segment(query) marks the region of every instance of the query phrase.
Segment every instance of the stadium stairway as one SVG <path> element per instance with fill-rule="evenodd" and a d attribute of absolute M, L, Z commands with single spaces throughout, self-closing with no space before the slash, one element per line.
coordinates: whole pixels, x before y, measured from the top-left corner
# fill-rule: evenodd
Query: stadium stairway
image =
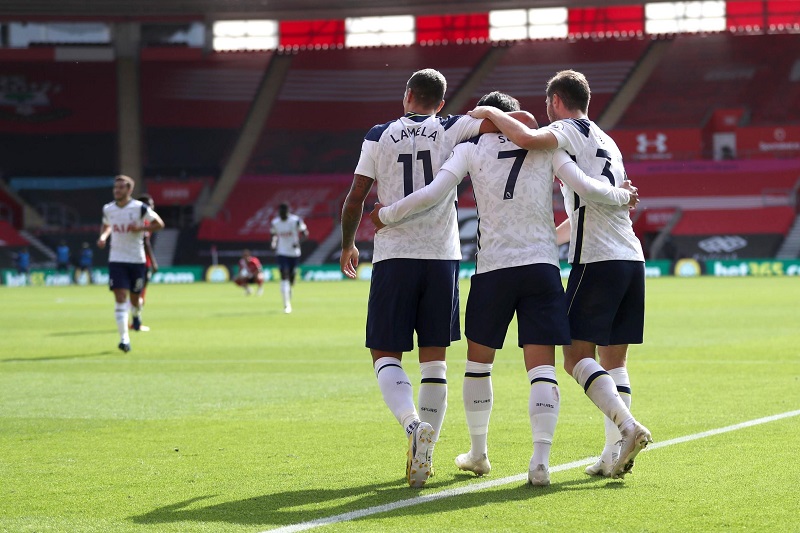
<path fill-rule="evenodd" d="M 35 248 L 37 250 L 55 264 L 56 256 L 55 252 L 39 239 L 28 231 L 26 230 L 20 230 L 19 234 L 29 241 L 31 247 Z"/>
<path fill-rule="evenodd" d="M 328 258 L 341 244 L 342 233 L 340 224 L 335 224 L 332 230 L 328 236 L 303 263 L 307 265 L 320 265 L 326 262 Z"/>
<path fill-rule="evenodd" d="M 776 259 L 794 259 L 800 257 L 800 215 L 797 215 L 791 228 L 776 254 Z"/>
<path fill-rule="evenodd" d="M 157 262 L 160 267 L 167 267 L 172 266 L 178 241 L 180 230 L 173 228 L 166 228 L 155 234 L 153 249 Z"/>

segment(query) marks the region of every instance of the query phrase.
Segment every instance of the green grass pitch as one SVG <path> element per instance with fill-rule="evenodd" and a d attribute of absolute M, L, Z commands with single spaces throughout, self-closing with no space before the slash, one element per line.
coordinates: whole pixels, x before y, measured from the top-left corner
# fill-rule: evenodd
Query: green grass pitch
<path fill-rule="evenodd" d="M 363 341 L 368 283 L 297 283 L 292 315 L 283 315 L 277 283 L 267 284 L 264 297 L 247 297 L 232 285 L 204 284 L 150 287 L 143 320 L 152 331 L 132 334 L 133 352 L 119 353 L 111 293 L 104 287 L 0 288 L 0 532 L 260 532 L 353 512 L 318 531 L 797 531 L 800 415 L 645 451 L 625 481 L 588 478 L 579 467 L 554 472 L 550 488 L 534 488 L 513 480 L 469 491 L 472 486 L 525 473 L 532 448 L 527 409 L 528 385 L 514 325 L 492 373 L 496 401 L 488 437 L 493 473 L 482 480 L 456 470 L 452 459 L 469 448 L 461 397 L 466 346 L 461 340 L 448 351 L 449 407 L 435 455 L 436 475 L 422 491 L 404 486 L 405 435 L 383 403 Z M 800 280 L 793 278 L 664 278 L 649 280 L 645 344 L 630 351 L 634 414 L 651 430 L 657 443 L 800 409 Z M 577 384 L 558 367 L 562 404 L 550 467 L 594 457 L 603 448 L 602 419 Z M 405 507 L 390 504 L 444 492 L 452 495 Z M 413 384 L 419 383 L 419 368 L 413 353 L 404 362 Z M 462 284 L 462 312 L 470 284 Z M 385 512 L 368 511 L 387 504 Z"/>

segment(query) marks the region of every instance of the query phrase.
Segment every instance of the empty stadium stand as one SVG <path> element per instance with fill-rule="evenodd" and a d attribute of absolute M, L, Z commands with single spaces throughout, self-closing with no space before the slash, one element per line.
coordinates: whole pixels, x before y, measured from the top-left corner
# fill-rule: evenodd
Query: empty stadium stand
<path fill-rule="evenodd" d="M 592 96 L 589 108 L 589 118 L 597 120 L 615 93 L 621 86 L 650 43 L 650 38 L 635 38 L 623 40 L 605 39 L 551 40 L 517 42 L 509 45 L 508 50 L 499 63 L 487 76 L 469 103 L 473 104 L 484 94 L 493 90 L 500 90 L 518 98 L 523 108 L 533 113 L 539 124 L 549 124 L 545 109 L 545 89 L 547 81 L 559 70 L 572 69 L 585 73 L 591 87 Z"/>
<path fill-rule="evenodd" d="M 689 34 L 676 36 L 661 62 L 628 109 L 618 127 L 624 128 L 683 127 L 702 128 L 714 109 L 720 107 L 742 107 L 747 109 L 743 120 L 751 125 L 800 122 L 800 99 L 796 98 L 798 85 L 795 62 L 798 56 L 787 51 L 800 49 L 800 34 L 739 35 L 728 33 L 710 34 Z"/>
<path fill-rule="evenodd" d="M 271 56 L 269 52 L 195 54 L 189 49 L 146 49 L 142 56 L 141 71 L 142 118 L 145 144 L 144 162 L 145 174 L 149 176 L 218 175 L 242 125 Z"/>

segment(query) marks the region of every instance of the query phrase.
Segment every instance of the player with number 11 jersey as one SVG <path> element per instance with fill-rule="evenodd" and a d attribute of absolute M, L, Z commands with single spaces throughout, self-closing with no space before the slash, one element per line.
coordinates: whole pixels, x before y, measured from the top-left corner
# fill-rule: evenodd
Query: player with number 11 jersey
<path fill-rule="evenodd" d="M 384 205 L 389 205 L 409 195 L 432 181 L 436 173 L 457 143 L 477 135 L 482 121 L 461 115 L 442 117 L 434 115 L 422 115 L 408 112 L 402 118 L 371 128 L 362 145 L 361 156 L 355 173 L 374 179 L 377 184 L 379 202 Z M 453 190 L 449 198 L 428 211 L 410 218 L 400 225 L 385 228 L 377 233 L 374 240 L 373 263 L 390 258 L 435 259 L 461 259 L 455 203 L 456 196 Z"/>

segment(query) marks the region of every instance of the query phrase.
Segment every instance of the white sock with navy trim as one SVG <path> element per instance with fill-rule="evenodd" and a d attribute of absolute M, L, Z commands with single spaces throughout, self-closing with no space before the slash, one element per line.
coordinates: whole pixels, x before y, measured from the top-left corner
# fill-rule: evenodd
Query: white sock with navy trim
<path fill-rule="evenodd" d="M 383 357 L 374 362 L 374 367 L 379 386 L 386 404 L 409 436 L 419 419 L 413 400 L 413 390 L 409 379 L 403 368 L 399 359 L 391 357 Z"/>
<path fill-rule="evenodd" d="M 434 443 L 438 440 L 447 406 L 447 396 L 448 392 L 446 374 L 447 367 L 445 361 L 420 362 L 421 380 L 418 396 L 418 410 L 421 421 L 429 423 L 434 431 Z"/>
<path fill-rule="evenodd" d="M 470 455 L 476 459 L 487 453 L 488 429 L 493 402 L 493 393 L 491 376 L 492 364 L 479 363 L 467 360 L 463 387 L 463 399 L 466 417 L 471 440 L 471 446 Z"/>
<path fill-rule="evenodd" d="M 611 377 L 594 358 L 583 358 L 575 365 L 572 375 L 583 388 L 586 394 L 599 409 L 621 430 L 632 425 L 635 421 L 629 410 L 618 394 L 616 385 Z"/>
<path fill-rule="evenodd" d="M 533 439 L 534 450 L 530 465 L 531 469 L 540 464 L 549 465 L 549 457 L 560 408 L 560 395 L 554 366 L 548 365 L 541 365 L 529 370 L 527 374 L 531 384 L 529 400 L 529 414 Z"/>
<path fill-rule="evenodd" d="M 620 446 L 618 444 L 622 437 L 618 427 L 608 417 L 604 417 L 605 435 L 605 445 L 601 457 L 606 463 L 614 463 L 614 454 L 618 454 Z M 631 389 L 629 376 L 626 367 L 618 367 L 607 371 L 614 381 L 619 395 L 626 407 L 630 410 L 631 402 Z"/>

